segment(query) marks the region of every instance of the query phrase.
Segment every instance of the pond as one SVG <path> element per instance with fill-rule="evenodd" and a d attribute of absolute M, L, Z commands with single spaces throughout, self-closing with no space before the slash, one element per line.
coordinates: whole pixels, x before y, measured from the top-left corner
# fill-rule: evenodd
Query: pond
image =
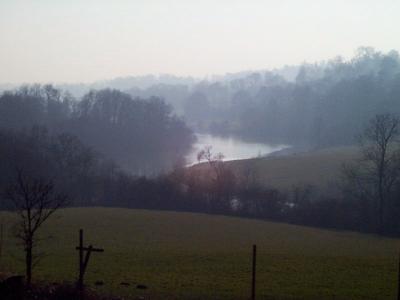
<path fill-rule="evenodd" d="M 197 159 L 197 153 L 206 146 L 211 146 L 213 154 L 222 153 L 224 156 L 224 161 L 261 157 L 289 147 L 288 145 L 246 142 L 235 137 L 221 137 L 208 134 L 196 134 L 197 142 L 195 143 L 191 152 L 186 158 L 188 165 L 192 165 L 198 162 Z"/>

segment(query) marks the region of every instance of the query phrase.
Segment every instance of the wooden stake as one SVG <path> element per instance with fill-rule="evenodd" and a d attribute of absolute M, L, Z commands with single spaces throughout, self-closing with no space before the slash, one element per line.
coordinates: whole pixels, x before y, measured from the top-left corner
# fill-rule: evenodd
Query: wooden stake
<path fill-rule="evenodd" d="M 78 284 L 78 288 L 81 292 L 83 289 L 83 231 L 81 228 L 79 231 L 79 271 Z"/>
<path fill-rule="evenodd" d="M 256 275 L 256 245 L 253 245 L 252 263 L 252 283 L 251 296 L 251 300 L 255 300 L 255 293 Z"/>
<path fill-rule="evenodd" d="M 0 268 L 1 266 L 2 261 L 3 247 L 4 241 L 3 237 L 3 233 L 4 229 L 3 226 L 3 222 L 1 222 L 0 229 Z"/>
<path fill-rule="evenodd" d="M 398 269 L 398 287 L 397 300 L 400 300 L 400 254 L 399 254 Z"/>

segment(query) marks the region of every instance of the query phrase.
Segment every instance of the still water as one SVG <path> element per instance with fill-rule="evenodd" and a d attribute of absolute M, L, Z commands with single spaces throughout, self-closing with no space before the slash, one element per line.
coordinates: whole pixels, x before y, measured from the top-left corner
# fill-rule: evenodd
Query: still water
<path fill-rule="evenodd" d="M 222 137 L 214 136 L 210 134 L 196 134 L 197 138 L 197 142 L 195 143 L 192 151 L 187 157 L 187 161 L 188 165 L 191 165 L 197 163 L 197 153 L 202 149 L 207 146 L 212 146 L 212 153 L 222 153 L 224 156 L 224 160 L 233 160 L 251 158 L 263 156 L 267 155 L 273 152 L 281 150 L 290 147 L 287 145 L 277 145 L 262 143 L 253 143 L 244 141 L 237 138 L 231 137 Z"/>

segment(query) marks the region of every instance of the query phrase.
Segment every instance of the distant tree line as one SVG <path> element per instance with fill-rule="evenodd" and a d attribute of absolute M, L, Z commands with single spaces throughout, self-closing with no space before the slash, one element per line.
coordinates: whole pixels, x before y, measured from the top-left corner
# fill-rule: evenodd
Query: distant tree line
<path fill-rule="evenodd" d="M 252 72 L 234 76 L 227 76 L 214 80 L 198 82 L 194 84 L 156 85 L 143 89 L 133 88 L 126 91 L 136 96 L 156 95 L 162 97 L 176 109 L 195 130 L 222 135 L 233 135 L 256 141 L 307 145 L 313 147 L 323 147 L 354 143 L 354 135 L 361 131 L 370 118 L 376 114 L 388 112 L 400 113 L 400 60 L 398 52 L 392 51 L 385 53 L 378 52 L 371 48 L 360 47 L 354 57 L 348 60 L 338 57 L 328 61 L 312 64 L 303 64 L 296 69 L 297 76 L 285 76 L 285 72 L 274 71 Z"/>
<path fill-rule="evenodd" d="M 335 145 L 353 144 L 355 135 L 359 133 L 368 121 L 376 114 L 388 112 L 400 113 L 400 61 L 398 53 L 394 51 L 384 54 L 376 52 L 369 48 L 361 48 L 353 59 L 348 61 L 338 58 L 319 65 L 304 65 L 300 69 L 295 82 L 289 82 L 276 75 L 268 74 L 256 74 L 243 79 L 241 84 L 231 94 L 223 93 L 225 87 L 214 84 L 205 89 L 199 88 L 187 101 L 188 120 L 195 119 L 212 132 L 224 135 L 231 134 L 259 141 L 309 145 L 315 147 L 325 147 Z M 213 101 L 226 98 L 217 107 Z M 204 122 L 206 114 L 210 116 L 207 123 Z M 226 95 L 222 98 L 219 94 Z"/>
<path fill-rule="evenodd" d="M 33 127 L 43 127 L 52 135 L 69 134 L 79 139 L 82 144 L 90 147 L 105 157 L 114 161 L 122 168 L 133 174 L 154 175 L 170 169 L 176 164 L 183 163 L 185 156 L 191 148 L 194 138 L 191 131 L 184 122 L 173 114 L 170 107 L 160 98 L 152 97 L 147 99 L 133 98 L 129 95 L 116 90 L 108 90 L 90 91 L 79 100 L 75 99 L 68 93 L 63 92 L 50 85 L 34 85 L 22 87 L 14 91 L 4 92 L 0 97 L 0 130 L 29 131 Z"/>

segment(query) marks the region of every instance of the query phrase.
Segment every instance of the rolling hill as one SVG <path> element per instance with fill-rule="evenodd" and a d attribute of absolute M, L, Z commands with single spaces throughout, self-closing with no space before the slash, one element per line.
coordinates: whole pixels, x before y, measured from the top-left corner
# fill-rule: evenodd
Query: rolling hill
<path fill-rule="evenodd" d="M 358 152 L 358 148 L 351 146 L 343 146 L 305 152 L 286 155 L 231 161 L 226 162 L 240 177 L 244 174 L 251 174 L 255 176 L 259 182 L 266 186 L 275 187 L 282 189 L 290 188 L 294 185 L 300 185 L 309 184 L 323 188 L 335 183 L 341 175 L 341 169 L 344 163 L 348 163 L 357 158 Z"/>
<path fill-rule="evenodd" d="M 35 270 L 36 279 L 55 281 L 72 281 L 76 279 L 78 259 L 75 247 L 78 242 L 78 230 L 83 227 L 85 234 L 85 243 L 104 248 L 105 253 L 94 253 L 91 257 L 86 278 L 87 285 L 100 292 L 132 297 L 143 296 L 153 299 L 248 299 L 250 291 L 251 257 L 251 244 L 258 244 L 257 299 L 394 299 L 397 292 L 397 275 L 399 240 L 348 232 L 338 232 L 270 222 L 202 214 L 108 208 L 69 208 L 58 212 L 43 228 L 41 235 L 43 239 L 38 250 L 47 253 Z M 17 248 L 16 241 L 10 235 L 15 218 L 10 213 L 1 213 L 0 217 L 5 226 L 7 234 L 0 263 L 3 271 L 23 273 L 22 248 Z M 135 289 L 137 284 L 147 285 L 148 289 L 144 290 Z M 104 286 L 94 286 L 95 281 L 104 281 Z M 130 285 L 121 285 L 122 281 Z"/>

